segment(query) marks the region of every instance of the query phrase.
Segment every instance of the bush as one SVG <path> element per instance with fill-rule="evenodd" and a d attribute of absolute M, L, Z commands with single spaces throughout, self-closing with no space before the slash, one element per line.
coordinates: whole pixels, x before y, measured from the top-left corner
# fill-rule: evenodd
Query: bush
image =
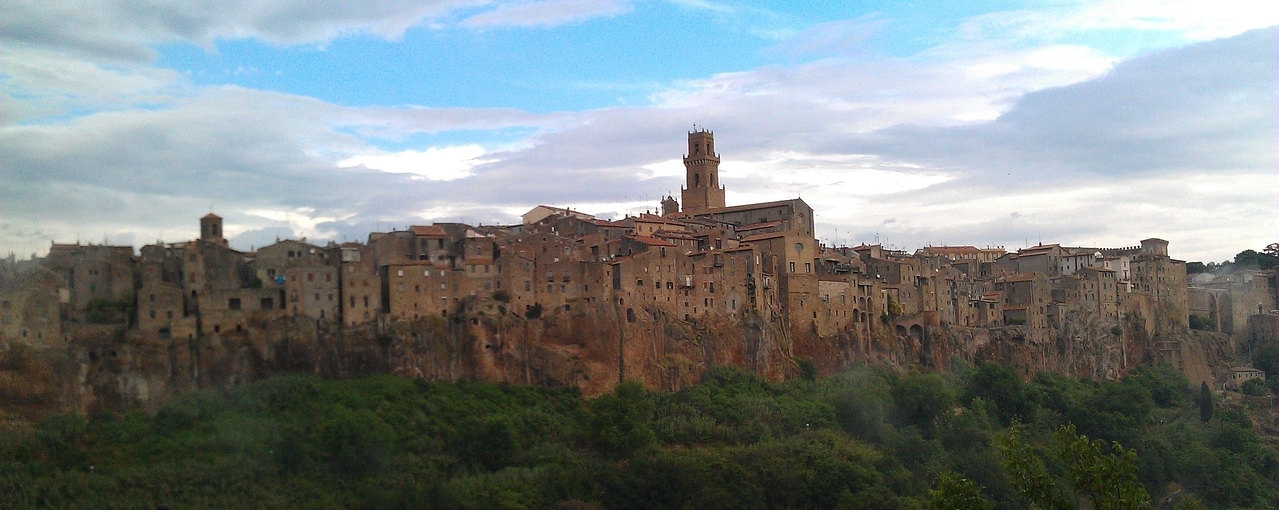
<path fill-rule="evenodd" d="M 1192 315 L 1189 316 L 1189 325 L 1191 329 L 1203 331 L 1216 331 L 1217 328 L 1216 321 L 1210 318 L 1198 315 Z"/>
<path fill-rule="evenodd" d="M 1262 379 L 1251 379 L 1244 382 L 1240 387 L 1241 393 L 1252 396 L 1263 396 L 1266 392 L 1267 389 L 1265 383 Z"/>

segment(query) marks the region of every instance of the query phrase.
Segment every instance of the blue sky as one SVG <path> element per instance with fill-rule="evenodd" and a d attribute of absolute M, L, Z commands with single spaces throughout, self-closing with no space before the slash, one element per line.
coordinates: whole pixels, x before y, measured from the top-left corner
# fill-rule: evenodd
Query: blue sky
<path fill-rule="evenodd" d="M 788 2 L 576 0 L 366 0 L 362 1 L 236 0 L 213 5 L 115 0 L 70 3 L 18 0 L 0 8 L 0 253 L 43 254 L 51 241 L 139 244 L 194 238 L 197 218 L 212 209 L 226 219 L 233 245 L 244 250 L 288 237 L 362 241 L 368 232 L 441 221 L 508 223 L 536 204 L 567 206 L 612 218 L 656 208 L 662 194 L 679 192 L 684 133 L 696 123 L 716 132 L 730 204 L 801 196 L 818 211 L 818 236 L 833 245 L 880 241 L 906 250 L 930 244 L 1000 245 L 1013 249 L 1042 240 L 1072 245 L 1127 246 L 1149 236 L 1167 239 L 1176 258 L 1217 261 L 1279 240 L 1278 101 L 1279 8 L 1252 1 L 856 2 Z"/>

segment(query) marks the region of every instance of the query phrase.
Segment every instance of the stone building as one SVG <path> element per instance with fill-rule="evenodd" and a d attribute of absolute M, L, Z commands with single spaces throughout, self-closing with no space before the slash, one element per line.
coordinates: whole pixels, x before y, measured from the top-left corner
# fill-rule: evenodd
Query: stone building
<path fill-rule="evenodd" d="M 347 327 L 374 322 L 383 310 L 383 293 L 381 289 L 381 279 L 372 247 L 358 243 L 344 243 L 338 247 L 340 264 L 338 269 L 340 304 L 342 321 Z"/>
<path fill-rule="evenodd" d="M 38 346 L 63 346 L 64 337 L 60 295 L 64 281 L 55 272 L 40 268 L 32 268 L 0 276 L 0 349 L 19 344 Z"/>
<path fill-rule="evenodd" d="M 80 321 L 88 320 L 83 313 L 93 301 L 111 301 L 126 302 L 132 300 L 135 284 L 135 260 L 133 248 L 129 246 L 116 246 L 85 244 L 62 244 L 54 243 L 43 263 L 43 267 L 60 277 L 60 300 L 70 306 L 71 313 L 70 318 Z"/>
<path fill-rule="evenodd" d="M 1048 307 L 1052 300 L 1052 291 L 1048 277 L 1041 273 L 1036 272 L 1027 274 L 1016 274 L 997 279 L 994 287 L 1001 292 L 1003 299 L 1003 325 L 1025 325 L 1032 328 L 1048 328 Z"/>

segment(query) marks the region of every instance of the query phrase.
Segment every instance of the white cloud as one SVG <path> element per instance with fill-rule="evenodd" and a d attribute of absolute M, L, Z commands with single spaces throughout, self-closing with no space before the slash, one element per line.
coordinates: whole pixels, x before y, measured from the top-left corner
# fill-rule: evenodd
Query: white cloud
<path fill-rule="evenodd" d="M 481 146 L 474 144 L 460 146 L 432 147 L 422 151 L 409 150 L 392 153 L 357 155 L 338 162 L 338 166 L 345 167 L 359 166 L 391 173 L 410 174 L 434 181 L 447 181 L 470 177 L 474 166 L 491 161 L 481 158 L 486 152 Z"/>
<path fill-rule="evenodd" d="M 492 9 L 469 17 L 463 20 L 459 25 L 470 28 L 519 27 L 551 27 L 580 22 L 589 19 L 604 17 L 613 17 L 631 12 L 633 8 L 630 2 L 619 0 L 544 0 L 509 3 L 500 5 Z"/>
<path fill-rule="evenodd" d="M 147 61 L 155 55 L 150 45 L 184 41 L 210 48 L 219 39 L 257 39 L 277 44 L 325 44 L 342 35 L 364 33 L 387 39 L 397 39 L 409 28 L 457 10 L 492 3 L 487 0 L 337 0 L 322 2 L 303 0 L 235 0 L 220 2 L 187 2 L 161 5 L 137 0 L 102 0 L 86 5 L 80 3 L 19 0 L 0 4 L 0 40 L 29 46 L 50 48 L 91 57 L 130 61 Z"/>
<path fill-rule="evenodd" d="M 1083 4 L 1082 8 L 1059 18 L 1051 24 L 1062 30 L 1133 29 L 1179 32 L 1189 39 L 1199 41 L 1232 36 L 1254 29 L 1279 24 L 1279 5 L 1272 2 L 1262 2 L 1251 0 L 1225 0 L 1209 2 L 1198 0 L 1107 0 L 1103 2 L 1090 2 Z"/>
<path fill-rule="evenodd" d="M 1066 37 L 1105 31 L 1123 31 L 1128 39 L 1173 35 L 1187 42 L 1194 42 L 1234 36 L 1247 31 L 1279 24 L 1279 5 L 1251 0 L 1226 0 L 1211 2 L 1196 0 L 1084 0 L 1017 10 L 994 12 L 969 18 L 961 25 L 960 34 L 976 40 L 1020 41 L 1023 45 L 1027 40 L 1056 41 Z"/>

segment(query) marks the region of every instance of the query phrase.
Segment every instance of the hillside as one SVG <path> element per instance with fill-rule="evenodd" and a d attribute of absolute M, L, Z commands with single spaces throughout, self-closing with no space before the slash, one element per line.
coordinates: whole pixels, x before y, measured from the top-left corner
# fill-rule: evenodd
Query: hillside
<path fill-rule="evenodd" d="M 676 391 L 650 391 L 630 382 L 590 401 L 574 390 L 476 382 L 445 383 L 389 376 L 328 381 L 307 377 L 276 377 L 225 391 L 205 390 L 184 394 L 149 416 L 140 412 L 89 419 L 56 415 L 27 430 L 11 430 L 0 437 L 0 488 L 12 508 L 143 508 L 166 502 L 173 508 L 841 508 L 914 509 L 976 489 L 975 508 L 1021 509 L 1046 494 L 1079 508 L 1102 496 L 1071 475 L 1080 466 L 1055 454 L 1053 434 L 1086 438 L 1117 442 L 1137 453 L 1131 461 L 1106 445 L 1089 457 L 1118 469 L 1104 480 L 1136 479 L 1132 494 L 1158 501 L 1171 494 L 1181 508 L 1274 508 L 1279 502 L 1279 452 L 1260 440 L 1245 412 L 1199 399 L 1180 375 L 1166 367 L 1138 368 L 1116 381 L 1080 381 L 1045 372 L 1026 382 L 999 364 L 959 364 L 951 374 L 897 374 L 863 367 L 819 379 L 775 384 L 735 368 L 715 367 L 698 383 Z M 1046 466 L 1039 497 L 1009 474 L 1035 465 Z"/>

